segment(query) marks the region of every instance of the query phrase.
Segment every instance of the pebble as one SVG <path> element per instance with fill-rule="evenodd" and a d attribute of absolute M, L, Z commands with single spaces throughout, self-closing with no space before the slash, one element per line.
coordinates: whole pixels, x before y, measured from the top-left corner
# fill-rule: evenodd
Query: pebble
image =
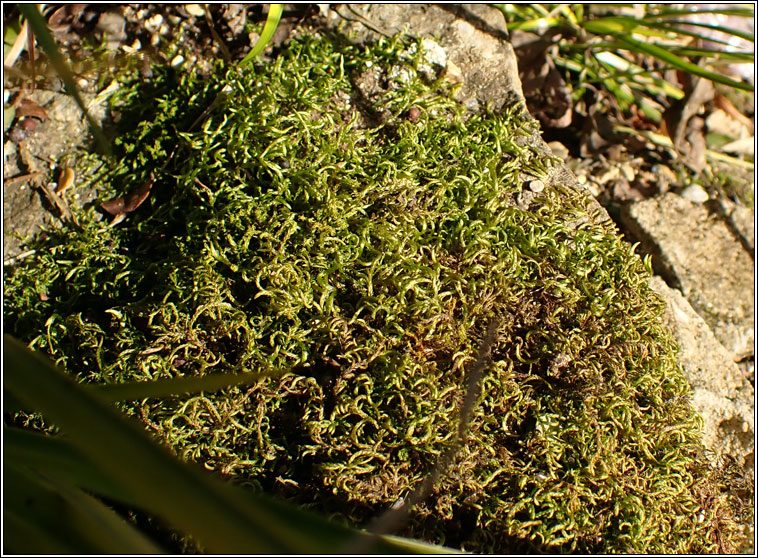
<path fill-rule="evenodd" d="M 624 163 L 621 167 L 621 172 L 626 179 L 631 182 L 634 180 L 636 174 L 634 168 L 628 163 Z"/>
<path fill-rule="evenodd" d="M 105 12 L 100 15 L 96 27 L 97 30 L 106 35 L 108 43 L 107 48 L 112 49 L 116 49 L 121 42 L 125 41 L 127 37 L 126 30 L 126 21 L 123 15 L 116 12 Z"/>
<path fill-rule="evenodd" d="M 160 31 L 162 25 L 164 21 L 162 14 L 156 14 L 151 17 L 144 22 L 144 27 L 149 31 L 153 33 Z"/>
<path fill-rule="evenodd" d="M 603 185 L 610 181 L 615 179 L 619 177 L 620 171 L 618 167 L 612 166 L 600 175 L 596 177 L 597 182 L 601 185 Z"/>
<path fill-rule="evenodd" d="M 447 80 L 452 83 L 463 83 L 465 80 L 462 70 L 455 64 L 449 59 L 445 68 L 444 77 Z"/>
<path fill-rule="evenodd" d="M 704 203 L 709 200 L 709 196 L 703 187 L 698 184 L 691 184 L 685 188 L 680 192 L 680 196 L 694 203 L 700 204 Z"/>
<path fill-rule="evenodd" d="M 542 180 L 536 179 L 537 180 L 532 180 L 528 183 L 528 187 L 532 192 L 537 193 L 538 193 L 544 190 L 545 186 L 544 182 Z"/>

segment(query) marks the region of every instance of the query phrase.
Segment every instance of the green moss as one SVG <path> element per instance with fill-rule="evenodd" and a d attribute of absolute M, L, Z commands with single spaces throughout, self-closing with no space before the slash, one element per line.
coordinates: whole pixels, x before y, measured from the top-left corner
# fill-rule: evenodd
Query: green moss
<path fill-rule="evenodd" d="M 578 193 L 549 187 L 528 212 L 515 203 L 521 171 L 546 168 L 527 140 L 534 123 L 514 107 L 501 114 L 467 115 L 442 83 L 391 79 L 393 66 L 418 64 L 397 39 L 358 49 L 341 38 L 300 37 L 271 63 L 243 72 L 220 69 L 208 78 L 157 69 L 154 83 L 124 88 L 117 102 L 129 128 L 119 137 L 120 161 L 100 178 L 107 189 L 102 199 L 128 192 L 154 172 L 158 178 L 147 202 L 120 225 L 109 228 L 92 207 L 79 212 L 81 227 L 49 231 L 34 255 L 6 276 L 6 331 L 30 342 L 84 382 L 107 383 L 185 375 L 282 368 L 293 371 L 244 389 L 122 405 L 179 454 L 238 480 L 359 526 L 411 492 L 454 441 L 465 375 L 491 317 L 500 322 L 467 442 L 430 497 L 415 510 L 404 534 L 475 551 L 710 552 L 729 547 L 735 524 L 724 487 L 703 457 L 699 420 L 688 402 L 689 389 L 678 368 L 674 344 L 661 325 L 662 302 L 648 288 L 649 269 L 606 221 L 587 220 L 589 202 Z M 187 131 L 219 94 L 224 101 L 193 129 Z M 421 110 L 417 121 L 406 116 L 412 106 Z"/>

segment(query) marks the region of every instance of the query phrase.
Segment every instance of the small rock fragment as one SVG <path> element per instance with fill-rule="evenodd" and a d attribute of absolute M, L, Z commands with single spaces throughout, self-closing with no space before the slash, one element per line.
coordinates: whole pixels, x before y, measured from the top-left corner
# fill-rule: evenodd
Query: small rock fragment
<path fill-rule="evenodd" d="M 444 78 L 451 83 L 463 83 L 465 79 L 462 71 L 456 64 L 449 60 L 448 59 L 447 66 L 445 67 Z"/>
<path fill-rule="evenodd" d="M 204 16 L 204 11 L 203 7 L 199 4 L 186 4 L 185 9 L 190 16 L 196 17 L 200 17 Z"/>
<path fill-rule="evenodd" d="M 628 163 L 621 164 L 621 172 L 626 179 L 630 182 L 632 182 L 636 175 L 634 168 Z"/>
<path fill-rule="evenodd" d="M 542 180 L 536 179 L 535 180 L 531 180 L 528 184 L 528 188 L 534 193 L 538 193 L 544 190 L 545 186 L 544 182 Z"/>
<path fill-rule="evenodd" d="M 147 19 L 144 23 L 145 28 L 149 31 L 153 33 L 159 32 L 164 21 L 162 14 L 155 14 L 155 15 Z"/>
<path fill-rule="evenodd" d="M 97 31 L 105 35 L 107 41 L 106 46 L 109 50 L 117 49 L 122 42 L 126 40 L 126 21 L 123 15 L 116 12 L 111 11 L 100 14 L 96 27 Z"/>
<path fill-rule="evenodd" d="M 709 198 L 708 194 L 703 187 L 698 184 L 691 184 L 685 188 L 680 192 L 680 196 L 694 203 L 701 204 L 707 202 Z"/>

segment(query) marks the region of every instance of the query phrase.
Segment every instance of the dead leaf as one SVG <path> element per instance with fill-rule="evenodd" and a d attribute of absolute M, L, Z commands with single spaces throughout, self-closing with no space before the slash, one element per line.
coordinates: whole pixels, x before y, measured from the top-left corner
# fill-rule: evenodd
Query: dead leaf
<path fill-rule="evenodd" d="M 148 180 L 143 184 L 125 196 L 108 201 L 101 204 L 101 208 L 112 215 L 116 216 L 128 214 L 138 208 L 148 196 L 155 180 L 152 171 Z"/>
<path fill-rule="evenodd" d="M 60 197 L 43 182 L 39 182 L 39 186 L 49 203 L 55 207 L 59 212 L 61 220 L 73 222 L 75 225 L 77 223 L 72 214 L 65 199 Z"/>
<path fill-rule="evenodd" d="M 698 173 L 705 167 L 705 149 L 706 149 L 703 118 L 696 116 L 706 103 L 714 99 L 714 88 L 712 82 L 704 78 L 693 77 L 692 86 L 686 89 L 686 96 L 664 112 L 662 122 L 662 127 L 672 140 L 675 149 L 685 163 Z"/>
<path fill-rule="evenodd" d="M 714 88 L 712 82 L 704 78 L 695 77 L 694 82 L 684 98 L 674 104 L 664 112 L 663 117 L 666 129 L 676 149 L 680 151 L 687 148 L 683 143 L 687 127 L 690 119 L 697 114 L 704 104 L 714 98 Z"/>
<path fill-rule="evenodd" d="M 35 117 L 44 120 L 49 118 L 49 117 L 43 108 L 35 102 L 27 98 L 23 98 L 20 102 L 16 110 L 16 114 L 18 118 L 29 116 Z"/>
<path fill-rule="evenodd" d="M 53 12 L 48 18 L 48 27 L 52 32 L 56 32 L 67 28 L 69 26 L 62 21 L 69 15 L 67 6 L 62 6 Z"/>
<path fill-rule="evenodd" d="M 48 18 L 48 27 L 53 33 L 66 32 L 70 31 L 72 24 L 77 23 L 88 4 L 66 4 L 55 10 Z"/>
<path fill-rule="evenodd" d="M 610 146 L 624 143 L 623 137 L 615 131 L 616 119 L 611 115 L 620 113 L 613 97 L 601 91 L 597 93 L 602 100 L 593 103 L 589 106 L 580 137 L 580 156 L 588 157 L 596 153 L 604 153 Z M 614 110 L 609 110 L 610 106 Z"/>
<path fill-rule="evenodd" d="M 724 111 L 724 112 L 740 122 L 749 130 L 751 136 L 754 134 L 754 124 L 752 120 L 743 114 L 735 107 L 731 101 L 723 95 L 717 92 L 714 98 L 714 105 Z"/>
<path fill-rule="evenodd" d="M 530 113 L 540 120 L 546 126 L 560 128 L 568 127 L 572 123 L 573 105 L 569 89 L 562 75 L 557 69 L 553 61 L 558 49 L 557 44 L 551 44 L 552 36 L 547 34 L 537 40 L 522 43 L 515 49 L 519 61 L 520 75 L 523 90 Z"/>
<path fill-rule="evenodd" d="M 56 195 L 62 193 L 71 186 L 72 186 L 75 180 L 75 174 L 73 169 L 66 167 L 62 169 L 55 190 Z"/>

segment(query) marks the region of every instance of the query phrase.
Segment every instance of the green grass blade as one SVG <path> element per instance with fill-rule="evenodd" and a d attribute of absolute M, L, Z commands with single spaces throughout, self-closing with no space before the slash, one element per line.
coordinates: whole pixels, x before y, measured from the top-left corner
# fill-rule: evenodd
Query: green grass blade
<path fill-rule="evenodd" d="M 135 506 L 140 506 L 141 502 L 129 491 L 125 491 L 120 483 L 114 481 L 97 467 L 92 465 L 64 436 L 49 436 L 21 429 L 3 426 L 3 446 L 5 458 L 9 463 L 23 463 L 37 471 L 43 471 L 49 476 L 53 476 L 91 492 Z"/>
<path fill-rule="evenodd" d="M 713 72 L 687 61 L 665 49 L 657 46 L 641 42 L 622 35 L 614 35 L 618 41 L 627 45 L 630 50 L 651 55 L 667 63 L 674 68 L 695 75 L 738 89 L 748 91 L 752 91 L 755 89 L 749 84 L 734 80 L 723 75 Z"/>
<path fill-rule="evenodd" d="M 627 17 L 617 16 L 619 17 L 609 17 L 583 21 L 582 28 L 597 35 L 615 35 L 621 33 L 627 34 L 632 32 L 640 24 L 639 20 Z"/>
<path fill-rule="evenodd" d="M 87 460 L 65 437 L 48 436 L 15 428 L 4 427 L 4 445 L 5 459 L 11 463 L 23 463 L 34 470 L 43 472 L 46 476 L 57 479 L 95 494 L 139 508 L 145 504 L 140 498 L 124 489 Z M 458 553 L 456 550 L 404 538 L 387 536 L 388 544 L 383 542 L 379 550 L 390 552 L 402 551 L 425 554 Z M 298 521 L 298 531 L 309 533 L 320 540 L 327 538 L 331 525 L 326 526 L 320 522 Z M 281 517 L 283 521 L 291 521 L 293 513 L 290 505 L 273 502 L 269 511 Z M 347 537 L 362 536 L 362 534 L 339 527 L 341 535 L 335 541 L 335 547 L 345 541 Z M 45 548 L 40 548 L 40 553 L 46 553 Z"/>
<path fill-rule="evenodd" d="M 5 530 L 4 550 L 20 553 L 44 554 L 49 552 L 73 554 L 92 553 L 101 554 L 116 551 L 126 554 L 153 554 L 164 552 L 140 532 L 100 501 L 72 486 L 53 478 L 42 475 L 15 462 L 6 462 L 4 469 L 4 512 L 10 510 L 16 529 Z"/>
<path fill-rule="evenodd" d="M 671 17 L 676 17 L 686 15 L 709 14 L 713 14 L 751 18 L 755 17 L 753 8 L 724 8 L 702 9 L 676 9 L 662 8 L 655 12 L 646 15 L 644 19 L 661 19 Z"/>
<path fill-rule="evenodd" d="M 224 482 L 196 466 L 181 462 L 166 449 L 154 443 L 138 424 L 122 416 L 106 402 L 62 373 L 44 356 L 31 352 L 20 342 L 6 334 L 4 338 L 4 387 L 22 403 L 39 411 L 61 429 L 74 452 L 67 450 L 55 457 L 60 460 L 73 459 L 76 451 L 86 463 L 76 474 L 81 474 L 88 466 L 100 470 L 102 477 L 97 482 L 108 491 L 109 484 L 119 485 L 116 491 L 129 492 L 131 502 L 138 502 L 141 508 L 162 518 L 181 532 L 192 534 L 210 553 L 327 553 L 362 535 L 346 527 L 334 524 L 318 516 Z M 373 548 L 378 552 L 396 553 L 400 550 L 395 543 L 383 539 Z M 428 545 L 431 552 L 446 550 Z"/>
<path fill-rule="evenodd" d="M 560 18 L 550 16 L 552 17 L 544 17 L 532 20 L 513 22 L 508 24 L 507 27 L 509 31 L 520 30 L 530 32 L 534 32 L 556 27 L 561 27 L 564 21 Z"/>
<path fill-rule="evenodd" d="M 746 63 L 754 61 L 754 54 L 751 52 L 732 52 L 714 48 L 696 47 L 658 42 L 656 46 L 670 51 L 680 57 L 691 56 L 701 56 L 722 61 L 733 60 L 742 61 Z M 621 50 L 628 50 L 628 46 L 619 44 L 619 41 L 604 41 L 589 45 L 585 43 L 579 43 L 563 46 L 565 50 L 571 52 L 583 52 L 588 49 Z"/>
<path fill-rule="evenodd" d="M 30 24 L 35 35 L 40 44 L 45 51 L 51 63 L 63 81 L 67 90 L 73 97 L 85 116 L 95 138 L 104 153 L 110 155 L 113 151 L 102 130 L 89 113 L 77 86 L 72 72 L 60 52 L 36 4 L 18 4 L 18 8 Z"/>
<path fill-rule="evenodd" d="M 617 81 L 624 79 L 628 81 L 628 85 L 633 88 L 644 89 L 653 94 L 663 94 L 679 100 L 684 97 L 684 91 L 661 79 L 652 77 L 648 71 L 611 52 L 603 51 L 595 54 L 594 56 L 598 61 L 602 65 L 617 71 L 614 71 L 603 76 L 604 79 L 611 79 Z"/>
<path fill-rule="evenodd" d="M 209 551 L 221 553 L 256 552 L 303 552 L 313 548 L 297 532 L 278 521 L 272 521 L 270 512 L 258 502 L 236 498 L 230 493 L 230 487 L 218 480 L 202 474 L 200 469 L 192 466 L 177 466 L 177 459 L 164 448 L 152 444 L 147 435 L 137 424 L 124 419 L 106 403 L 81 389 L 77 384 L 57 370 L 46 358 L 33 353 L 25 357 L 26 349 L 16 340 L 5 336 L 5 386 L 21 400 L 39 410 L 62 430 L 85 458 L 122 484 L 124 490 L 131 491 L 142 501 L 145 508 L 164 518 L 181 531 L 194 534 Z"/>
<path fill-rule="evenodd" d="M 732 52 L 715 49 L 688 47 L 684 47 L 677 45 L 658 45 L 664 48 L 668 48 L 677 55 L 683 57 L 706 57 L 722 62 L 733 61 L 739 63 L 754 63 L 754 53 Z"/>
<path fill-rule="evenodd" d="M 257 56 L 261 54 L 273 36 L 280 20 L 283 9 L 283 4 L 271 4 L 269 9 L 268 16 L 260 37 L 252 49 L 239 63 L 239 67 L 244 67 L 253 61 Z"/>
<path fill-rule="evenodd" d="M 679 28 L 678 26 L 687 25 L 698 27 L 738 37 L 750 42 L 754 42 L 755 37 L 753 33 L 732 28 L 706 23 L 696 22 L 692 22 L 684 20 L 667 20 L 661 23 L 647 22 L 643 20 L 643 24 L 651 26 L 659 29 L 663 29 L 676 34 L 688 36 L 722 44 L 727 44 L 726 42 L 716 39 L 703 36 L 693 31 Z"/>

